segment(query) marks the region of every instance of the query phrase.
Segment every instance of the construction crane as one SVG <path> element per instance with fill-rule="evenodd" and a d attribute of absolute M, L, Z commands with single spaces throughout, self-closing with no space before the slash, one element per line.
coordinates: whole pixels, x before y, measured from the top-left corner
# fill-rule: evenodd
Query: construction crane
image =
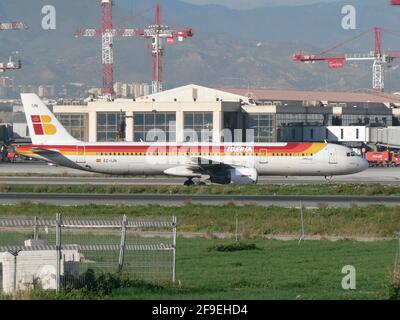
<path fill-rule="evenodd" d="M 7 71 L 8 70 L 14 70 L 21 69 L 22 67 L 21 61 L 22 60 L 18 59 L 18 62 L 13 62 L 11 57 L 10 57 L 8 62 L 2 63 L 0 63 L 0 72 L 3 73 Z M 22 22 L 13 22 L 9 23 L 0 23 L 0 31 L 7 30 L 23 30 L 28 28 L 26 24 Z"/>
<path fill-rule="evenodd" d="M 112 7 L 113 3 L 112 0 L 99 0 L 100 2 L 102 13 L 102 29 L 78 29 L 75 34 L 76 37 L 102 37 L 102 73 L 103 77 L 102 82 L 102 95 L 108 98 L 112 98 L 114 94 L 113 83 L 114 85 L 114 74 L 113 65 L 114 61 L 113 54 L 113 39 L 116 34 L 124 33 L 129 34 L 128 30 L 117 30 L 113 29 L 112 20 Z"/>
<path fill-rule="evenodd" d="M 297 62 L 309 63 L 313 63 L 321 61 L 327 61 L 329 69 L 334 69 L 343 68 L 346 61 L 373 61 L 373 72 L 372 89 L 383 92 L 384 90 L 384 66 L 390 63 L 395 59 L 400 58 L 400 52 L 396 51 L 392 51 L 384 53 L 382 49 L 382 31 L 392 32 L 375 26 L 374 28 L 362 33 L 355 37 L 331 48 L 317 55 L 305 55 L 300 52 L 295 53 L 293 56 L 293 60 Z M 339 48 L 343 47 L 345 45 L 353 42 L 371 32 L 372 30 L 374 34 L 374 50 L 369 53 L 363 54 L 349 54 L 333 55 L 332 52 Z"/>
<path fill-rule="evenodd" d="M 8 70 L 15 70 L 20 69 L 22 68 L 22 64 L 20 59 L 19 58 L 17 62 L 12 61 L 12 57 L 9 57 L 9 61 L 5 63 L 0 63 L 0 73 L 3 73 L 7 71 Z"/>
<path fill-rule="evenodd" d="M 153 80 L 152 89 L 153 94 L 162 90 L 162 57 L 164 54 L 162 40 L 166 38 L 168 44 L 173 44 L 175 38 L 182 42 L 185 38 L 193 36 L 192 29 L 188 28 L 178 31 L 169 29 L 167 26 L 161 24 L 161 10 L 158 4 L 156 6 L 156 19 L 155 24 L 143 29 L 113 29 L 112 7 L 114 4 L 114 0 L 99 0 L 102 8 L 102 29 L 78 29 L 75 33 L 75 37 L 102 37 L 102 55 L 103 83 L 102 92 L 103 96 L 110 98 L 114 97 L 114 76 L 113 41 L 114 37 L 134 37 L 139 36 L 148 39 L 152 39 L 153 73 Z"/>
<path fill-rule="evenodd" d="M 162 20 L 162 14 L 160 5 L 157 2 L 156 9 L 155 24 L 149 26 L 143 30 L 143 37 L 152 40 L 151 48 L 152 54 L 152 92 L 155 93 L 159 92 L 163 90 L 163 57 L 165 54 L 164 45 L 163 47 L 164 38 L 168 44 L 173 44 L 176 38 L 180 42 L 184 41 L 187 37 L 193 37 L 194 34 L 192 28 L 185 28 L 181 30 L 176 30 L 170 29 L 167 25 L 163 25 Z"/>

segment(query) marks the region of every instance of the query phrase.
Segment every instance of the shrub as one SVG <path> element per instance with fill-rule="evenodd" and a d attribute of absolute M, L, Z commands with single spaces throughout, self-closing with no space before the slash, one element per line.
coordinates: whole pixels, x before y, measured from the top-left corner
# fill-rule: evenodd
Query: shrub
<path fill-rule="evenodd" d="M 84 185 L 82 189 L 83 193 L 92 193 L 94 191 L 94 187 L 88 184 Z"/>
<path fill-rule="evenodd" d="M 3 193 L 9 192 L 11 188 L 9 187 L 11 186 L 6 185 L 2 185 L 4 184 L 0 185 L 0 192 L 5 192 Z"/>
<path fill-rule="evenodd" d="M 165 288 L 163 286 L 155 284 L 147 283 L 143 281 L 133 280 L 128 277 L 117 274 L 107 273 L 96 276 L 94 269 L 89 269 L 81 275 L 79 281 L 73 281 L 70 283 L 65 283 L 65 287 L 63 294 L 65 298 L 75 298 L 77 297 L 87 299 L 92 299 L 93 297 L 100 298 L 106 296 L 111 295 L 114 290 L 122 288 L 132 288 L 159 289 Z"/>
<path fill-rule="evenodd" d="M 231 252 L 249 250 L 254 250 L 258 249 L 255 244 L 244 243 L 240 242 L 237 242 L 233 243 L 224 245 L 220 245 L 212 246 L 207 249 L 210 253 L 212 251 L 225 252 Z"/>
<path fill-rule="evenodd" d="M 34 193 L 47 193 L 48 191 L 48 186 L 44 185 L 42 186 L 35 186 L 33 190 Z"/>
<path fill-rule="evenodd" d="M 107 193 L 114 194 L 112 193 L 116 193 L 118 192 L 118 188 L 115 186 L 110 186 L 106 188 Z"/>

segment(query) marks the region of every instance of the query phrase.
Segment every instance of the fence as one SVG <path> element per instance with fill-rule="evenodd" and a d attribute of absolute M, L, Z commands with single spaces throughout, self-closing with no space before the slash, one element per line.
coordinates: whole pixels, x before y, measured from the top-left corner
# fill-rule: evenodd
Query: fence
<path fill-rule="evenodd" d="M 84 276 L 89 269 L 97 275 L 108 273 L 118 273 L 133 279 L 151 281 L 170 281 L 175 282 L 176 264 L 176 216 L 169 220 L 130 220 L 125 215 L 119 220 L 69 219 L 57 214 L 55 219 L 35 217 L 31 219 L 0 219 L 0 290 L 9 293 L 30 288 L 38 283 L 45 289 L 54 289 L 58 291 L 67 285 L 78 286 L 87 280 Z"/>

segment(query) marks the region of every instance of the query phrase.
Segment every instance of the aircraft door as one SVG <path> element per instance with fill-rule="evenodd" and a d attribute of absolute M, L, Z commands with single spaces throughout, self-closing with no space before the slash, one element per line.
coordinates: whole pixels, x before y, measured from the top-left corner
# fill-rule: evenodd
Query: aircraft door
<path fill-rule="evenodd" d="M 329 160 L 329 164 L 336 164 L 338 163 L 337 159 L 337 155 L 336 148 L 334 146 L 330 146 L 329 148 L 328 146 L 328 154 Z"/>
<path fill-rule="evenodd" d="M 268 164 L 269 161 L 268 156 L 267 149 L 260 149 L 259 152 L 259 163 L 262 164 Z"/>
<path fill-rule="evenodd" d="M 86 163 L 85 150 L 85 146 L 77 146 L 76 149 L 76 162 L 79 163 Z"/>

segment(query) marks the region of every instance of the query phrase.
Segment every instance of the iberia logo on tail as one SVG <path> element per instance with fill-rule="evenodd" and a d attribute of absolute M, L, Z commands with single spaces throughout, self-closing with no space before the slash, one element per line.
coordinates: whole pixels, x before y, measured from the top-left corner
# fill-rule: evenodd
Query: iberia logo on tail
<path fill-rule="evenodd" d="M 36 135 L 54 135 L 58 132 L 57 131 L 56 127 L 52 124 L 52 120 L 50 116 L 46 115 L 38 116 L 40 115 L 32 115 L 31 118 L 33 125 L 34 131 Z"/>

